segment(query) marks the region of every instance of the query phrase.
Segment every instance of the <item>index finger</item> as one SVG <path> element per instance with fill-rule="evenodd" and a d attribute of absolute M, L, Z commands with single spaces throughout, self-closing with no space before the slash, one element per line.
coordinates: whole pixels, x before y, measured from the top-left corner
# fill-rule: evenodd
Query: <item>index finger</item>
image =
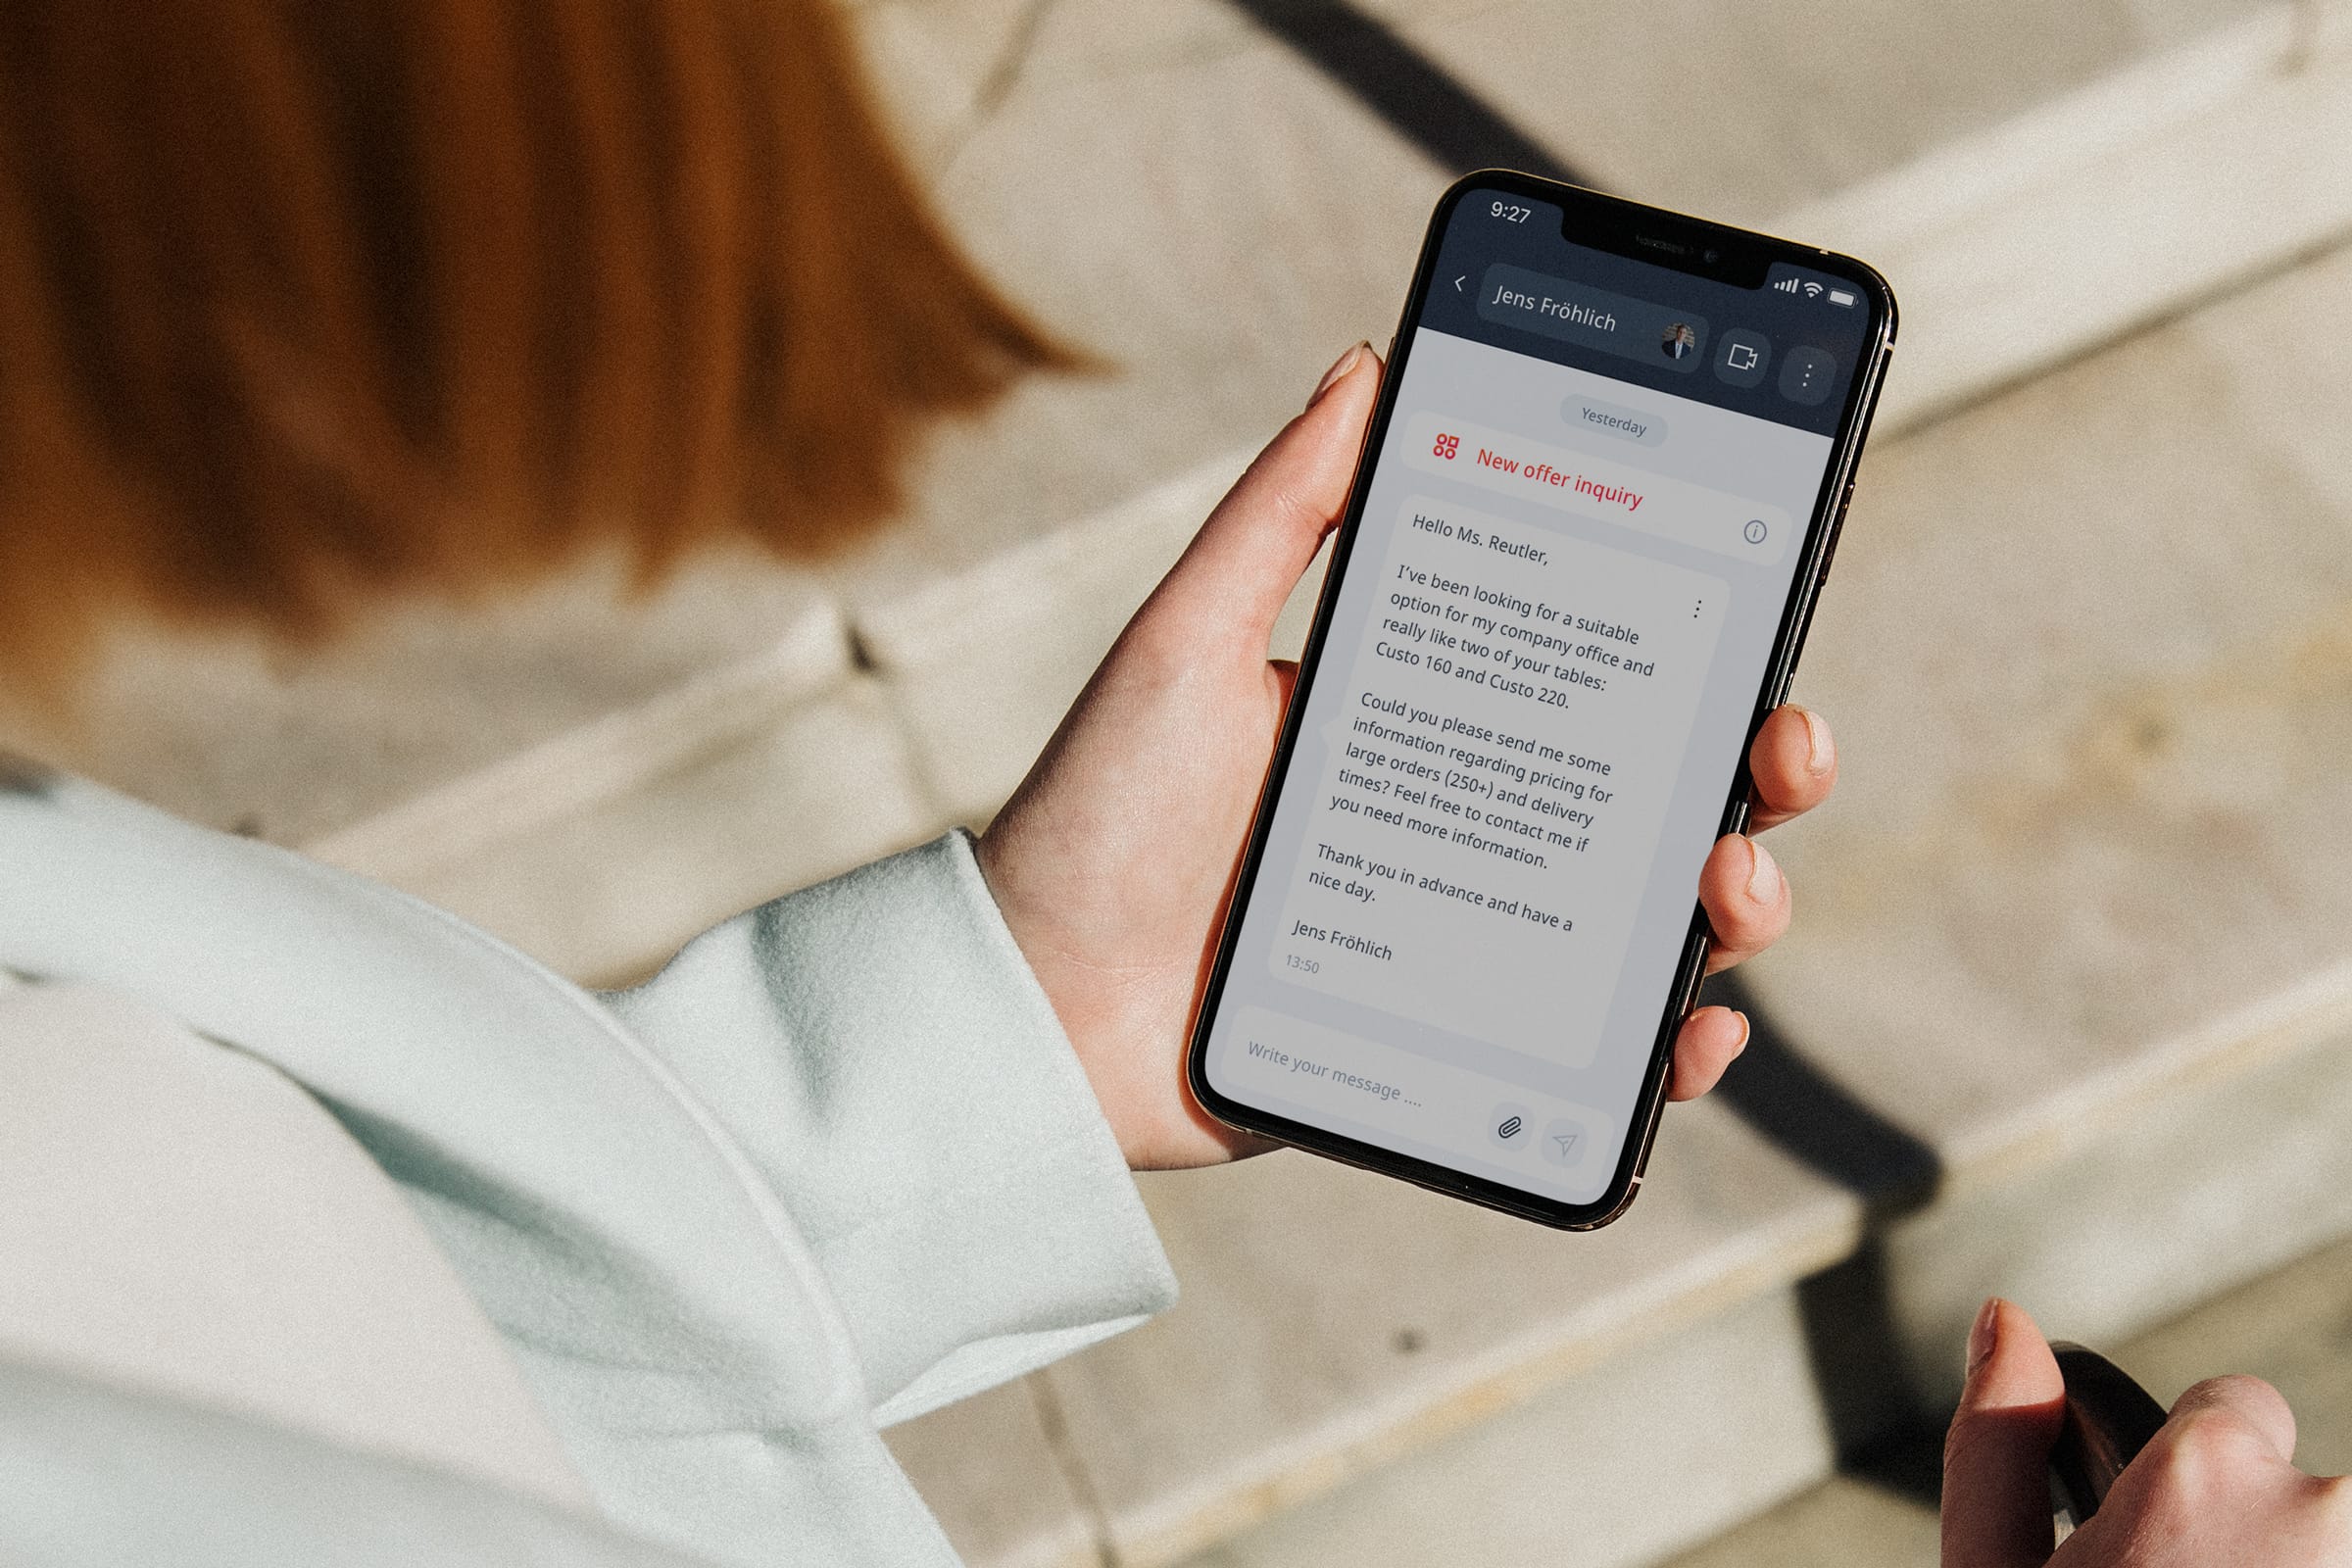
<path fill-rule="evenodd" d="M 2203 1421 L 2223 1421 L 2261 1441 L 2283 1463 L 2292 1463 L 2297 1438 L 2296 1420 L 2284 1397 L 2269 1383 L 2249 1375 L 2230 1375 L 2201 1381 L 2183 1393 L 2170 1410 L 2168 1425 L 2185 1427 Z"/>

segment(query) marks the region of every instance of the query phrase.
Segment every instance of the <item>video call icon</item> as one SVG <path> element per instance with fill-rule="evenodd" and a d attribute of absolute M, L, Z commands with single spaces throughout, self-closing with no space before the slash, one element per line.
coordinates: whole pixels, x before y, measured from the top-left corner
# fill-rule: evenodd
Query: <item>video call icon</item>
<path fill-rule="evenodd" d="M 1771 343 L 1764 334 L 1747 328 L 1735 327 L 1725 331 L 1720 338 L 1713 365 L 1714 372 L 1720 380 L 1731 386 L 1746 388 L 1759 384 L 1765 375 L 1771 357 Z"/>

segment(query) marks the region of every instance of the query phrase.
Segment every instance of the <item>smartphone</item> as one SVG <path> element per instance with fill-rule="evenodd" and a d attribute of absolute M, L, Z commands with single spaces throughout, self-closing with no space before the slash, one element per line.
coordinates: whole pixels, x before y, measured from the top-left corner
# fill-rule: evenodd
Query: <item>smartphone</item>
<path fill-rule="evenodd" d="M 1637 1193 L 1664 1102 L 1674 1041 L 1702 974 L 1709 933 L 1694 891 L 1711 845 L 1747 821 L 1749 740 L 1787 691 L 1824 580 L 1896 327 L 1892 291 L 1872 268 L 1844 256 L 1517 173 L 1485 171 L 1451 186 L 1433 217 L 1190 1044 L 1188 1080 L 1203 1108 L 1230 1125 L 1561 1228 L 1594 1228 L 1622 1214 Z"/>

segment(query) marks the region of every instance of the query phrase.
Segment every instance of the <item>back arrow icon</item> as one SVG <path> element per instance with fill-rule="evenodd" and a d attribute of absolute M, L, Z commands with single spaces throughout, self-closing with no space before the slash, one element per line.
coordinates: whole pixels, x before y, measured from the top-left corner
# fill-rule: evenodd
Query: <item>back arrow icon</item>
<path fill-rule="evenodd" d="M 1458 293 L 1463 290 L 1463 285 L 1466 280 L 1466 274 L 1457 277 L 1455 284 Z"/>

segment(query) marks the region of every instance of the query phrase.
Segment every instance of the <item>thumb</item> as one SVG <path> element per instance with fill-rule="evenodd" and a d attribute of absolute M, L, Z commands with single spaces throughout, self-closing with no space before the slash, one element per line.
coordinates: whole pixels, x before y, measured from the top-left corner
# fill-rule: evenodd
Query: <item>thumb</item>
<path fill-rule="evenodd" d="M 1153 598 L 1153 608 L 1194 628 L 1217 626 L 1249 639 L 1251 656 L 1261 658 L 1274 621 L 1346 504 L 1380 378 L 1381 361 L 1368 345 L 1358 342 L 1332 367 L 1305 409 L 1266 447 L 1213 512 Z"/>
<path fill-rule="evenodd" d="M 2016 1305 L 1996 1298 L 1986 1301 L 1970 1333 L 1968 1377 L 1945 1446 L 1941 1509 L 1942 1565 L 1951 1568 L 2039 1568 L 2054 1550 L 2046 1466 L 2064 1414 L 2064 1383 L 2053 1354 L 2032 1318 Z"/>

